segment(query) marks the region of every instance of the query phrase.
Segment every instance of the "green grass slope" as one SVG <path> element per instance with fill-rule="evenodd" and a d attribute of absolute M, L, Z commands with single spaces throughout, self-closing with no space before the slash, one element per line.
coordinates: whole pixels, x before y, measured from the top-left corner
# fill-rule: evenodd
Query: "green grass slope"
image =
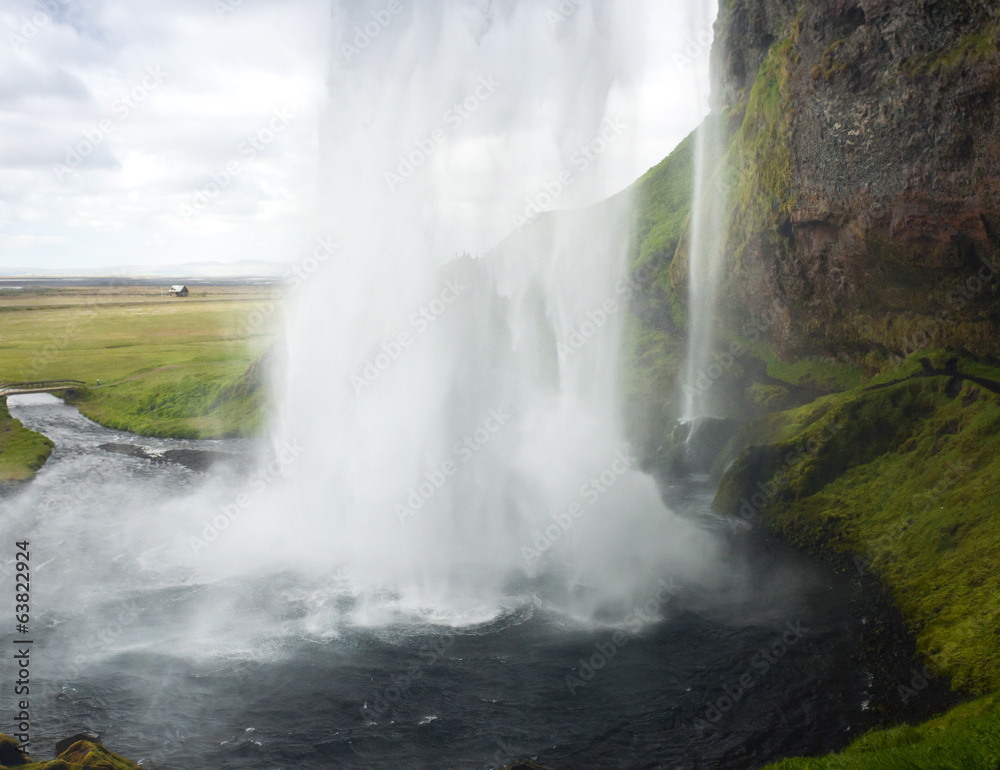
<path fill-rule="evenodd" d="M 825 397 L 798 409 L 762 418 L 749 428 L 758 443 L 745 450 L 725 473 L 715 503 L 717 509 L 757 521 L 783 539 L 816 554 L 851 559 L 859 570 L 872 570 L 892 592 L 895 601 L 915 632 L 918 648 L 936 671 L 951 678 L 955 688 L 982 694 L 1000 689 L 1000 575 L 994 567 L 1000 562 L 1000 397 L 990 389 L 1000 382 L 1000 371 L 958 359 L 949 369 L 946 354 L 916 355 L 897 371 L 884 374 L 868 386 Z"/>
<path fill-rule="evenodd" d="M 33 478 L 38 470 L 44 465 L 54 449 L 54 443 L 44 436 L 29 430 L 10 415 L 5 398 L 0 398 L 0 490 L 6 485 L 27 481 Z"/>
<path fill-rule="evenodd" d="M 1000 695 L 993 695 L 955 708 L 943 715 L 918 726 L 903 725 L 891 729 L 869 732 L 841 753 L 824 757 L 788 759 L 769 766 L 773 770 L 995 770 L 1000 767 Z"/>

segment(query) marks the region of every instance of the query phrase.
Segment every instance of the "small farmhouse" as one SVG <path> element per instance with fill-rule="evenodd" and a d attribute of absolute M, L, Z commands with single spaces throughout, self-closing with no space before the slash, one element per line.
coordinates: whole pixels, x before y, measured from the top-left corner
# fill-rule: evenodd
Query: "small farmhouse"
<path fill-rule="evenodd" d="M 183 285 L 175 285 L 170 288 L 169 293 L 170 296 L 183 297 L 188 297 L 189 291 L 187 287 Z"/>

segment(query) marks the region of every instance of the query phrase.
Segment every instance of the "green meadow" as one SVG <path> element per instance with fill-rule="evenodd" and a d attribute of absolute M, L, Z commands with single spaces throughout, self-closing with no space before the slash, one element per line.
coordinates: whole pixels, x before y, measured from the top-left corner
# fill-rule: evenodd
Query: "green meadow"
<path fill-rule="evenodd" d="M 106 426 L 146 435 L 185 438 L 215 438 L 251 435 L 262 425 L 265 400 L 261 360 L 273 343 L 278 314 L 275 298 L 279 287 L 241 286 L 233 287 L 197 287 L 186 299 L 163 296 L 158 288 L 134 287 L 41 289 L 29 291 L 0 291 L 0 383 L 72 378 L 86 383 L 86 388 L 67 397 L 86 416 Z"/>

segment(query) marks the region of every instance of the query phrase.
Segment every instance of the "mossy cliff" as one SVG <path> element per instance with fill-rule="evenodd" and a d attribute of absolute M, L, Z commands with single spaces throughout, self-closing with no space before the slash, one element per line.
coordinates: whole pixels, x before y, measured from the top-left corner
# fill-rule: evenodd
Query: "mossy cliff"
<path fill-rule="evenodd" d="M 729 162 L 738 167 L 738 180 L 730 201 L 726 288 L 730 320 L 767 321 L 780 356 L 830 355 L 860 363 L 871 355 L 892 358 L 923 348 L 948 347 L 982 356 L 1000 356 L 1000 315 L 996 277 L 1000 267 L 1000 11 L 995 4 L 976 0 L 840 0 L 800 2 L 730 0 L 720 17 L 714 63 L 723 85 L 716 108 L 735 125 Z"/>
<path fill-rule="evenodd" d="M 902 727 L 871 735 L 834 759 L 789 761 L 787 767 L 998 767 L 996 699 L 1000 684 L 1000 518 L 1000 122 L 1000 6 L 982 0 L 722 0 L 712 56 L 716 85 L 710 128 L 721 137 L 701 189 L 726 211 L 715 364 L 702 377 L 720 412 L 743 421 L 719 425 L 715 470 L 721 480 L 715 507 L 858 575 L 875 576 L 897 603 L 926 663 L 926 674 L 968 695 L 988 696 L 920 727 Z M 667 473 L 677 467 L 679 379 L 684 353 L 693 138 L 638 182 L 633 271 L 648 266 L 632 304 L 624 384 L 631 436 L 649 469 Z M 916 694 L 901 682 L 900 699 Z M 664 195 L 687 185 L 687 195 Z"/>
<path fill-rule="evenodd" d="M 855 388 L 920 351 L 944 349 L 983 363 L 1000 362 L 1000 54 L 1000 8 L 982 0 L 754 0 L 729 0 L 721 5 L 712 57 L 716 80 L 713 113 L 700 129 L 720 137 L 701 188 L 707 205 L 724 207 L 724 273 L 719 294 L 716 356 L 697 387 L 711 390 L 716 410 L 729 417 L 754 417 L 810 403 L 817 398 Z M 693 193 L 694 134 L 634 185 L 635 216 L 631 266 L 634 292 L 626 334 L 623 382 L 628 430 L 648 469 L 665 471 L 676 465 L 681 370 L 685 354 L 688 250 Z"/>

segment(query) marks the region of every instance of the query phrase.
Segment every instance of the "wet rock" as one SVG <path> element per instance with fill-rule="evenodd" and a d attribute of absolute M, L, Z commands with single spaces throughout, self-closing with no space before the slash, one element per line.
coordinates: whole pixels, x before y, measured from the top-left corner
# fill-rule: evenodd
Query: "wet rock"
<path fill-rule="evenodd" d="M 145 460 L 155 463 L 171 463 L 184 466 L 191 470 L 201 472 L 207 471 L 215 464 L 220 461 L 233 459 L 234 456 L 230 453 L 207 450 L 185 449 L 168 450 L 161 453 L 153 453 L 142 447 L 129 444 L 106 443 L 99 446 L 101 450 Z"/>
<path fill-rule="evenodd" d="M 743 423 L 738 420 L 726 418 L 702 417 L 693 421 L 677 422 L 671 434 L 668 446 L 664 447 L 662 469 L 673 475 L 699 474 L 712 472 L 729 441 L 733 438 Z"/>
<path fill-rule="evenodd" d="M 871 352 L 904 355 L 912 350 L 948 347 L 987 357 L 1000 355 L 1000 229 L 995 205 L 1000 188 L 1000 7 L 977 0 L 917 4 L 903 0 L 732 0 L 720 14 L 712 63 L 719 82 L 716 110 L 739 117 L 731 137 L 739 150 L 741 184 L 733 192 L 726 292 L 754 322 L 765 321 L 782 354 L 803 355 L 823 348 L 844 351 L 858 359 Z"/>
<path fill-rule="evenodd" d="M 55 760 L 38 762 L 21 752 L 19 742 L 11 736 L 0 734 L 0 770 L 12 767 L 22 767 L 26 770 L 81 770 L 81 768 L 90 768 L 94 770 L 142 770 L 139 765 L 112 752 L 100 745 L 98 736 L 82 733 L 56 743 L 58 756 Z"/>
<path fill-rule="evenodd" d="M 26 764 L 27 761 L 19 748 L 20 745 L 18 741 L 12 737 L 4 734 L 0 734 L 0 766 L 6 767 L 15 766 Z"/>

